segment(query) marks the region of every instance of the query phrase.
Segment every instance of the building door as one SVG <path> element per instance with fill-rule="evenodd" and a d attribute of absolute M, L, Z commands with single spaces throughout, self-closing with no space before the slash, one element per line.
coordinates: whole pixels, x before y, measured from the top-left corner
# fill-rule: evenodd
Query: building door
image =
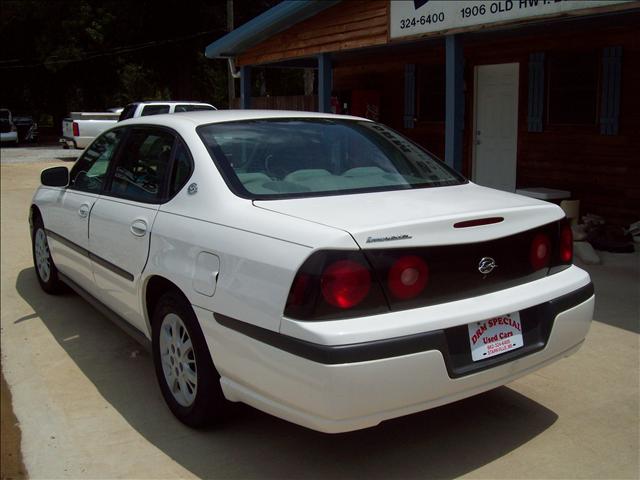
<path fill-rule="evenodd" d="M 518 112 L 518 87 L 519 63 L 502 64 L 476 66 L 475 71 L 475 114 L 473 180 L 478 184 L 511 192 L 515 191 L 516 181 Z"/>

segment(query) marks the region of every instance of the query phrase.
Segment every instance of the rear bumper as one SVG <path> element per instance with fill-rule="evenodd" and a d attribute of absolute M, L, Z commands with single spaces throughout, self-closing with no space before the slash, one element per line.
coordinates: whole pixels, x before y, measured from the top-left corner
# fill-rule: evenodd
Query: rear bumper
<path fill-rule="evenodd" d="M 468 362 L 447 336 L 455 327 L 404 338 L 391 339 L 382 349 L 379 342 L 366 342 L 358 344 L 331 346 L 293 342 L 296 347 L 271 342 L 268 338 L 256 338 L 255 332 L 240 331 L 223 318 L 222 324 L 212 318 L 211 312 L 195 307 L 216 366 L 221 374 L 221 384 L 226 397 L 233 401 L 241 401 L 259 409 L 303 426 L 328 433 L 344 432 L 374 426 L 384 420 L 446 404 L 502 385 L 576 351 L 582 343 L 588 331 L 593 313 L 594 299 L 592 286 L 589 284 L 569 293 L 530 308 L 542 327 L 548 322 L 548 331 L 536 342 L 525 342 L 525 347 L 481 362 Z"/>
<path fill-rule="evenodd" d="M 64 146 L 71 148 L 77 148 L 77 146 L 76 142 L 73 138 L 67 137 L 61 137 L 58 142 Z"/>

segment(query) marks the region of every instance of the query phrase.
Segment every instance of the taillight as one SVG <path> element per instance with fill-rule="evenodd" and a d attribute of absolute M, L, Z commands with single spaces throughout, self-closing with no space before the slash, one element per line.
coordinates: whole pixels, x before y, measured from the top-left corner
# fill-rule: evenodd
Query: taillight
<path fill-rule="evenodd" d="M 389 307 L 376 274 L 372 271 L 368 260 L 361 251 L 317 251 L 310 256 L 299 269 L 292 282 L 284 312 L 286 317 L 304 320 L 317 320 L 340 319 L 389 312 Z"/>
<path fill-rule="evenodd" d="M 302 273 L 296 276 L 292 285 L 289 295 L 288 299 L 288 303 L 295 306 L 299 306 L 304 304 L 306 292 L 308 286 L 310 281 L 310 275 Z"/>
<path fill-rule="evenodd" d="M 76 137 L 80 135 L 79 130 L 79 126 L 77 122 L 73 122 L 72 125 L 73 132 L 73 136 L 77 136 Z"/>
<path fill-rule="evenodd" d="M 562 224 L 560 231 L 560 246 L 559 250 L 560 254 L 560 261 L 565 264 L 572 263 L 573 255 L 573 239 L 571 227 L 569 222 Z"/>
<path fill-rule="evenodd" d="M 320 280 L 320 284 L 323 297 L 330 305 L 343 309 L 349 309 L 361 303 L 367 295 L 371 287 L 371 275 L 367 267 L 358 262 L 350 260 L 340 260 L 329 265 L 323 272 Z"/>
<path fill-rule="evenodd" d="M 420 257 L 412 255 L 400 257 L 391 267 L 388 274 L 387 281 L 388 287 L 393 296 L 398 299 L 405 300 L 411 299 L 417 297 L 425 288 L 427 284 L 429 275 L 429 270 L 425 261 Z"/>
<path fill-rule="evenodd" d="M 532 240 L 530 250 L 530 264 L 534 271 L 536 271 L 549 266 L 551 255 L 551 244 L 549 236 L 543 233 L 537 233 Z"/>

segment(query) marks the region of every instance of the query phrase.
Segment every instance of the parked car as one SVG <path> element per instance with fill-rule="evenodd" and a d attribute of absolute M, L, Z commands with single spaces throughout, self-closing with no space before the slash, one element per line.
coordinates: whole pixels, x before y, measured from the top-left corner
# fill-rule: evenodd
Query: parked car
<path fill-rule="evenodd" d="M 23 142 L 32 143 L 37 142 L 38 138 L 38 125 L 34 120 L 32 115 L 26 114 L 18 114 L 13 116 L 13 121 L 17 129 L 19 142 Z"/>
<path fill-rule="evenodd" d="M 69 285 L 151 348 L 158 382 L 169 409 L 185 424 L 198 427 L 225 416 L 225 400 L 240 401 L 291 422 L 324 432 L 343 432 L 373 426 L 382 421 L 441 405 L 497 387 L 575 352 L 582 344 L 590 326 L 594 304 L 594 290 L 588 274 L 572 264 L 572 233 L 558 205 L 475 185 L 412 142 L 384 125 L 360 118 L 319 113 L 246 110 L 197 112 L 125 120 L 98 137 L 71 168 L 55 167 L 44 170 L 30 210 L 34 262 L 40 287 L 52 294 Z"/>
<path fill-rule="evenodd" d="M 0 109 L 0 143 L 7 143 L 17 145 L 19 141 L 18 136 L 17 128 L 13 121 L 13 118 L 10 110 L 6 109 Z"/>
<path fill-rule="evenodd" d="M 217 110 L 213 105 L 200 102 L 184 101 L 172 101 L 168 102 L 160 101 L 148 101 L 146 102 L 137 102 L 129 104 L 123 109 L 119 119 L 121 121 L 131 118 L 160 114 L 196 111 L 206 111 Z"/>

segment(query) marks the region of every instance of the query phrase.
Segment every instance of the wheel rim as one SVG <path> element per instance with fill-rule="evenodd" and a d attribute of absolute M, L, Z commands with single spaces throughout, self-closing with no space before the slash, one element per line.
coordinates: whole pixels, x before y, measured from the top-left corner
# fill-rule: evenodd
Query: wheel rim
<path fill-rule="evenodd" d="M 197 366 L 192 342 L 184 323 L 178 315 L 171 313 L 163 318 L 160 329 L 159 347 L 162 367 L 166 383 L 175 400 L 182 406 L 187 407 L 193 405 L 197 392 Z"/>
<path fill-rule="evenodd" d="M 51 260 L 50 253 L 45 233 L 43 229 L 39 228 L 36 232 L 35 241 L 35 257 L 38 274 L 42 281 L 46 282 L 49 280 L 51 273 Z"/>

